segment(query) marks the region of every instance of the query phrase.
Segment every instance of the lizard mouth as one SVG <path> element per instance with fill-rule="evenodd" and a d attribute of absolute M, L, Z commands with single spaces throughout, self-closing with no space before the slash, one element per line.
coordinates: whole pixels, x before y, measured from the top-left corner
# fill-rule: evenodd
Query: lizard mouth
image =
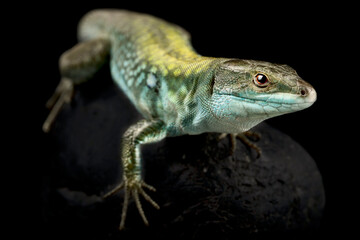
<path fill-rule="evenodd" d="M 307 84 L 303 84 L 298 87 L 297 93 L 287 93 L 281 92 L 266 94 L 267 93 L 257 94 L 254 97 L 246 95 L 245 97 L 244 95 L 236 96 L 244 100 L 258 103 L 264 105 L 264 104 L 273 105 L 293 105 L 310 106 L 316 101 L 317 97 L 316 91 L 311 85 Z"/>
<path fill-rule="evenodd" d="M 272 111 L 276 110 L 280 112 L 289 112 L 298 111 L 310 107 L 316 100 L 317 96 L 316 91 L 312 88 L 300 89 L 299 94 L 283 93 L 261 94 L 255 96 L 257 97 L 252 97 L 240 95 L 222 94 L 229 96 L 235 100 L 243 103 L 244 104 L 255 104 L 264 109 L 267 109 Z"/>

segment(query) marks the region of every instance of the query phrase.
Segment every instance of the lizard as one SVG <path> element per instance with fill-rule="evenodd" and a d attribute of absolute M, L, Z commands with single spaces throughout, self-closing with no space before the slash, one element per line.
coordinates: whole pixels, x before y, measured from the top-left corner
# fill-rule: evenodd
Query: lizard
<path fill-rule="evenodd" d="M 46 104 L 51 110 L 43 125 L 43 131 L 48 132 L 64 104 L 70 103 L 76 86 L 91 79 L 106 63 L 110 64 L 111 75 L 115 83 L 125 94 L 144 118 L 130 127 L 123 134 L 121 145 L 121 161 L 123 169 L 122 181 L 103 197 L 107 198 L 124 188 L 124 197 L 119 230 L 124 229 L 128 203 L 133 198 L 143 222 L 149 225 L 140 201 L 140 195 L 158 210 L 159 206 L 144 190 L 156 191 L 154 187 L 144 182 L 141 172 L 141 145 L 160 141 L 166 137 L 174 137 L 187 134 L 192 135 L 210 132 L 230 135 L 234 139 L 266 119 L 308 108 L 316 101 L 317 96 L 314 88 L 300 77 L 295 70 L 287 65 L 254 60 L 231 58 L 218 58 L 202 56 L 193 49 L 189 33 L 177 25 L 147 14 L 115 9 L 97 9 L 89 12 L 80 21 L 78 27 L 79 43 L 61 55 L 59 61 L 61 80 L 54 93 Z"/>

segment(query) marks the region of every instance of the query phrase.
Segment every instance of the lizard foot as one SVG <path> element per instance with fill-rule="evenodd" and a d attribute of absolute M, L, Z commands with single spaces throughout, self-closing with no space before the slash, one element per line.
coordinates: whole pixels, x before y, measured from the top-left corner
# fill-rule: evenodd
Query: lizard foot
<path fill-rule="evenodd" d="M 123 188 L 124 188 L 125 192 L 120 225 L 118 229 L 122 230 L 124 229 L 127 211 L 128 206 L 129 202 L 129 198 L 132 196 L 134 199 L 138 210 L 140 215 L 142 218 L 145 225 L 149 225 L 148 221 L 145 215 L 140 201 L 139 194 L 141 194 L 144 198 L 146 200 L 153 205 L 156 209 L 160 209 L 159 205 L 153 200 L 151 198 L 144 190 L 143 188 L 146 188 L 150 190 L 155 192 L 156 190 L 153 186 L 146 184 L 144 181 L 140 180 L 125 180 L 117 186 L 112 190 L 106 194 L 105 194 L 103 198 L 106 198 L 114 194 Z"/>
<path fill-rule="evenodd" d="M 257 157 L 258 159 L 261 155 L 261 149 L 255 144 L 253 142 L 259 141 L 260 137 L 260 134 L 251 131 L 247 131 L 247 132 L 233 134 L 223 133 L 219 135 L 218 139 L 220 140 L 228 136 L 230 137 L 231 145 L 230 151 L 230 155 L 231 155 L 235 152 L 236 148 L 236 140 L 237 138 L 241 140 L 245 145 L 253 149 L 257 152 Z"/>
<path fill-rule="evenodd" d="M 51 110 L 49 114 L 42 127 L 43 131 L 45 132 L 49 132 L 53 123 L 54 122 L 56 117 L 59 113 L 62 107 L 65 103 L 70 103 L 73 96 L 74 91 L 74 87 L 73 83 L 70 79 L 66 78 L 62 78 L 55 91 L 55 92 L 47 102 L 45 106 Z"/>

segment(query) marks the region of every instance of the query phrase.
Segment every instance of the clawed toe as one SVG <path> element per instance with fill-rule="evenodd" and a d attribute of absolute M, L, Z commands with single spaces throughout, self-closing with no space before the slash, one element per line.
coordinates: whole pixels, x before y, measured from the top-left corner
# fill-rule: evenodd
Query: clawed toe
<path fill-rule="evenodd" d="M 51 128 L 51 127 L 59 113 L 60 113 L 61 109 L 65 103 L 70 103 L 74 92 L 74 88 L 73 83 L 70 79 L 64 78 L 60 81 L 60 82 L 55 91 L 55 92 L 47 102 L 46 105 L 47 108 L 51 109 L 51 110 L 42 127 L 43 131 L 45 132 L 49 132 Z"/>
<path fill-rule="evenodd" d="M 103 199 L 105 199 L 113 195 L 117 192 L 121 190 L 123 187 L 124 189 L 124 182 L 121 183 L 113 189 L 107 193 L 103 196 Z"/>
<path fill-rule="evenodd" d="M 133 181 L 126 180 L 117 186 L 112 190 L 104 195 L 103 198 L 107 198 L 111 196 L 122 189 L 123 187 L 125 190 L 125 192 L 122 212 L 120 224 L 119 229 L 124 230 L 127 211 L 130 197 L 133 197 L 138 210 L 141 217 L 142 218 L 145 225 L 149 225 L 148 221 L 143 210 L 139 195 L 143 196 L 145 200 L 151 204 L 154 208 L 159 209 L 160 209 L 160 206 L 145 192 L 143 188 L 147 188 L 151 191 L 156 191 L 156 189 L 152 186 L 147 184 L 143 181 L 139 181 L 131 180 Z"/>

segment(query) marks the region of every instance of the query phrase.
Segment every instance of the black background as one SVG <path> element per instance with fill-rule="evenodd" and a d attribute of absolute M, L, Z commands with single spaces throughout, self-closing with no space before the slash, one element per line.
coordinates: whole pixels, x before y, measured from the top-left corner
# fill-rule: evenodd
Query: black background
<path fill-rule="evenodd" d="M 77 6 L 53 3 L 47 5 L 23 7 L 27 14 L 18 13 L 23 17 L 20 44 L 25 49 L 26 78 L 21 78 L 24 83 L 23 88 L 33 88 L 29 103 L 33 112 L 30 117 L 35 136 L 40 136 L 39 141 L 32 140 L 34 153 L 38 160 L 31 164 L 37 174 L 30 174 L 32 178 L 41 177 L 46 168 L 46 157 L 49 149 L 44 149 L 47 145 L 45 136 L 41 131 L 41 126 L 48 113 L 44 104 L 55 88 L 60 78 L 58 70 L 58 57 L 77 42 L 76 36 L 77 22 L 88 11 L 95 8 L 119 8 L 148 13 L 179 25 L 191 33 L 193 46 L 202 55 L 218 57 L 232 57 L 267 61 L 287 64 L 294 68 L 302 78 L 312 84 L 317 91 L 318 100 L 312 107 L 303 111 L 272 119 L 267 122 L 289 135 L 303 146 L 315 160 L 323 177 L 326 194 L 326 206 L 323 223 L 320 230 L 322 235 L 327 236 L 350 234 L 358 224 L 357 213 L 356 197 L 359 186 L 355 187 L 357 182 L 357 148 L 351 144 L 357 142 L 355 128 L 358 120 L 356 104 L 352 104 L 351 90 L 357 88 L 358 70 L 349 66 L 355 51 L 350 45 L 356 33 L 354 23 L 351 18 L 350 8 L 337 5 L 306 5 L 290 3 L 278 5 L 258 3 L 246 4 L 240 1 L 215 1 L 204 4 L 169 1 L 160 4 L 119 1 L 113 4 L 86 4 Z M 29 215 L 20 220 L 38 223 Z M 42 230 L 41 215 L 37 227 Z M 39 203 L 38 194 L 33 198 Z M 27 30 L 24 38 L 23 30 Z"/>

